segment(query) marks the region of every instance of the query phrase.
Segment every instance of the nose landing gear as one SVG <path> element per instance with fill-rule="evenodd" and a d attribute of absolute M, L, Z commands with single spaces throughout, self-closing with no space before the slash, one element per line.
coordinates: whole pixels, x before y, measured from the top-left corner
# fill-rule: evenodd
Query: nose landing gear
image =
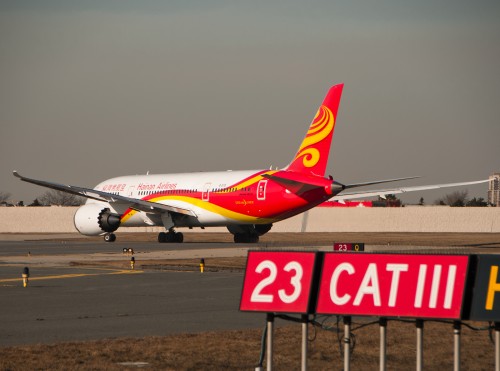
<path fill-rule="evenodd" d="M 116 239 L 116 235 L 113 233 L 108 233 L 104 235 L 104 241 L 107 242 L 114 242 Z"/>

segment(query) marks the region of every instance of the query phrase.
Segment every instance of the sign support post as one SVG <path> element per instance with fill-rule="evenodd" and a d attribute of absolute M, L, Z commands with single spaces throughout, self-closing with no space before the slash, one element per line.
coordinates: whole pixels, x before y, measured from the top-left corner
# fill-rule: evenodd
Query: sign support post
<path fill-rule="evenodd" d="M 495 370 L 500 371 L 500 321 L 496 322 L 500 316 L 494 305 L 495 293 L 500 292 L 500 279 L 498 275 L 500 256 L 433 255 L 405 254 L 340 254 L 336 252 L 294 251 L 249 251 L 240 303 L 240 310 L 267 313 L 267 358 L 267 370 L 272 370 L 274 333 L 274 321 L 276 314 L 285 313 L 301 314 L 302 329 L 301 370 L 307 370 L 308 332 L 309 314 L 342 315 L 344 326 L 344 370 L 350 371 L 351 335 L 352 316 L 379 316 L 380 346 L 380 370 L 385 371 L 387 367 L 387 318 L 398 317 L 416 318 L 416 370 L 421 371 L 424 366 L 423 330 L 425 318 L 453 319 L 454 337 L 454 370 L 460 370 L 461 320 L 466 319 L 495 321 Z M 476 280 L 470 280 L 471 271 L 477 273 Z M 468 297 L 472 296 L 472 305 L 467 307 Z"/>
<path fill-rule="evenodd" d="M 380 333 L 380 356 L 379 354 L 380 362 L 380 371 L 385 371 L 386 369 L 386 349 L 387 343 L 386 339 L 387 323 L 387 319 L 382 317 L 379 319 Z"/>
<path fill-rule="evenodd" d="M 495 369 L 496 371 L 500 371 L 500 322 L 496 322 L 494 323 L 495 335 Z"/>
<path fill-rule="evenodd" d="M 350 369 L 350 337 L 351 321 L 351 317 L 349 316 L 345 316 L 343 320 L 344 322 L 344 371 L 349 371 Z"/>
<path fill-rule="evenodd" d="M 274 327 L 274 314 L 272 313 L 267 313 L 267 371 L 272 371 L 273 348 L 273 341 L 274 335 L 273 331 Z"/>
<path fill-rule="evenodd" d="M 302 371 L 306 371 L 307 369 L 307 364 L 308 342 L 308 315 L 302 315 L 302 340 L 301 369 Z"/>
<path fill-rule="evenodd" d="M 416 319 L 417 336 L 416 346 L 417 348 L 416 371 L 422 371 L 423 369 L 423 335 L 424 321 L 420 319 Z"/>
<path fill-rule="evenodd" d="M 461 322 L 459 321 L 454 321 L 453 325 L 454 331 L 454 371 L 460 371 L 460 354 L 461 350 L 460 346 L 461 336 Z"/>
<path fill-rule="evenodd" d="M 240 303 L 240 310 L 262 312 L 267 314 L 267 334 L 266 338 L 267 342 L 267 370 L 272 370 L 273 346 L 274 334 L 273 330 L 275 317 L 281 313 L 293 313 L 301 315 L 302 331 L 302 358 L 301 362 L 302 370 L 306 370 L 307 364 L 308 330 L 309 314 L 313 307 L 317 289 L 317 280 L 319 260 L 323 256 L 315 251 L 248 251 L 247 261 Z"/>

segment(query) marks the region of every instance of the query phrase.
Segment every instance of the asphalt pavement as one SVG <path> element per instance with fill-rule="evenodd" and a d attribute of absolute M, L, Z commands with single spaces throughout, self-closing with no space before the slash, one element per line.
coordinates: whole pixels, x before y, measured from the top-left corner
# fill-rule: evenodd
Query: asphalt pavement
<path fill-rule="evenodd" d="M 265 326 L 265 314 L 239 312 L 239 303 L 243 277 L 242 272 L 196 272 L 148 271 L 94 267 L 69 266 L 68 261 L 95 258 L 124 259 L 121 250 L 125 245 L 116 245 L 75 242 L 25 241 L 1 241 L 0 246 L 0 346 L 88 340 L 123 337 L 161 336 L 179 333 L 191 333 L 231 329 L 258 328 Z M 154 243 L 145 243 L 140 246 L 134 245 L 145 254 L 173 254 L 165 246 Z M 23 287 L 21 273 L 26 265 L 30 270 L 29 286 Z M 184 245 L 181 254 L 200 252 L 200 243 L 194 249 Z M 201 246 L 208 254 L 215 246 Z M 226 255 L 243 253 L 238 248 L 236 252 L 227 250 Z"/>

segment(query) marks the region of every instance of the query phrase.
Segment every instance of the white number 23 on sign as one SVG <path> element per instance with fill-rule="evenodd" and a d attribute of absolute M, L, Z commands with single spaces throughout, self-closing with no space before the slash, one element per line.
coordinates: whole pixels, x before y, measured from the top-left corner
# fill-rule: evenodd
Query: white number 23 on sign
<path fill-rule="evenodd" d="M 274 283 L 278 275 L 278 269 L 275 263 L 269 260 L 264 260 L 256 267 L 255 272 L 260 274 L 265 270 L 269 270 L 269 276 L 260 281 L 256 286 L 252 293 L 251 298 L 251 302 L 272 303 L 274 300 L 274 294 L 262 294 L 263 289 Z M 303 268 L 298 262 L 292 261 L 285 265 L 286 266 L 282 269 L 287 272 L 294 271 L 295 273 L 290 279 L 290 283 L 293 287 L 293 291 L 290 295 L 286 293 L 284 289 L 278 290 L 278 295 L 281 300 L 282 301 L 287 304 L 292 303 L 297 300 L 300 295 L 302 288 L 301 281 L 303 274 Z"/>

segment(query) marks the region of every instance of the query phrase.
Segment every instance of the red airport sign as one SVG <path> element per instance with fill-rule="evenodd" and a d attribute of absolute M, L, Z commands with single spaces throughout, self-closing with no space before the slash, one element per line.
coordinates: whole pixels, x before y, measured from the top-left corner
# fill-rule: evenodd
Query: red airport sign
<path fill-rule="evenodd" d="M 469 257 L 454 255 L 413 255 L 391 254 L 351 254 L 325 253 L 323 261 L 323 267 L 320 280 L 316 314 L 365 315 L 383 317 L 399 316 L 403 317 L 457 319 L 461 318 Z"/>
<path fill-rule="evenodd" d="M 294 313 L 309 314 L 309 308 L 314 304 L 311 299 L 314 268 L 317 254 L 313 252 L 276 252 L 250 251 L 248 255 L 245 276 L 239 310 L 248 311 Z"/>

